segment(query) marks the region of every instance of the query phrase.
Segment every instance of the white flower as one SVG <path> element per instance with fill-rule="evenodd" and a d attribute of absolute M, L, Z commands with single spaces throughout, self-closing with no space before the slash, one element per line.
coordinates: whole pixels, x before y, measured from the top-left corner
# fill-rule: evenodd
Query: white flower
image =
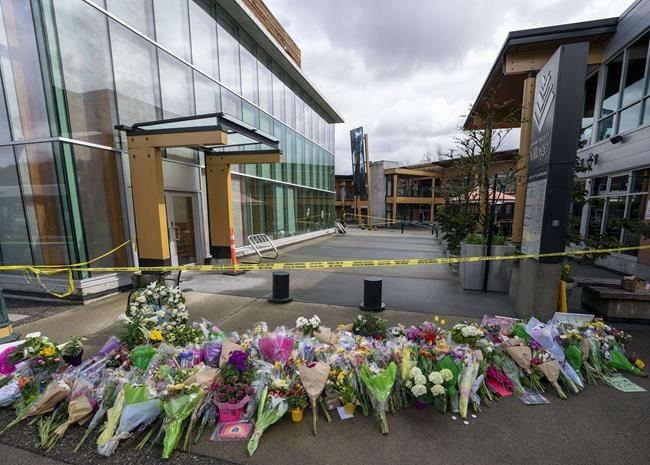
<path fill-rule="evenodd" d="M 317 318 L 319 317 L 313 316 L 309 321 L 310 325 L 314 328 L 318 328 L 320 325 L 320 320 Z"/>
<path fill-rule="evenodd" d="M 444 381 L 443 377 L 441 373 L 437 371 L 434 371 L 429 374 L 428 378 L 430 382 L 436 385 L 441 385 Z"/>
<path fill-rule="evenodd" d="M 447 382 L 453 379 L 453 375 L 452 371 L 446 368 L 443 368 L 440 372 L 441 375 L 444 380 L 445 381 Z"/>
<path fill-rule="evenodd" d="M 145 294 L 151 296 L 153 295 L 153 291 L 151 289 L 147 289 L 145 292 Z"/>
<path fill-rule="evenodd" d="M 473 326 L 466 326 L 461 329 L 461 334 L 465 337 L 472 337 L 476 336 L 480 333 L 479 332 L 477 328 Z"/>
<path fill-rule="evenodd" d="M 414 383 L 424 385 L 426 382 L 426 378 L 424 375 L 420 374 L 414 377 Z"/>
<path fill-rule="evenodd" d="M 421 377 L 422 373 L 421 369 L 417 367 L 413 367 L 410 372 L 409 376 L 412 378 L 414 378 L 419 375 L 420 375 Z"/>
<path fill-rule="evenodd" d="M 445 393 L 445 391 L 444 387 L 440 384 L 435 384 L 435 385 L 431 387 L 431 393 L 435 396 L 441 395 Z"/>
<path fill-rule="evenodd" d="M 413 385 L 412 381 L 411 380 L 407 380 L 405 383 L 406 387 L 410 389 Z"/>
<path fill-rule="evenodd" d="M 33 333 L 28 333 L 25 337 L 25 339 L 33 339 L 41 337 L 41 332 L 31 332 Z"/>
<path fill-rule="evenodd" d="M 296 327 L 301 328 L 307 325 L 308 321 L 305 317 L 299 317 L 296 321 Z"/>
<path fill-rule="evenodd" d="M 415 384 L 411 389 L 412 394 L 416 397 L 423 396 L 426 392 L 426 387 L 422 384 Z"/>
<path fill-rule="evenodd" d="M 136 299 L 138 302 L 145 303 L 147 299 L 146 298 L 144 295 L 141 295 L 136 298 Z"/>

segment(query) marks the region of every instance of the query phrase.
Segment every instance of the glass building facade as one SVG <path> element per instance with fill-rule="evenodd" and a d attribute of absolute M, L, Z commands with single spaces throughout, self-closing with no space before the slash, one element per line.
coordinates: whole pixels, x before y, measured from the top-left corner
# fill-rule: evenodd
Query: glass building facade
<path fill-rule="evenodd" d="M 290 76 L 296 72 L 270 56 L 267 42 L 264 47 L 241 26 L 214 0 L 0 0 L 0 264 L 70 264 L 98 256 L 135 236 L 126 143 L 115 125 L 222 111 L 279 138 L 283 156 L 283 164 L 239 165 L 233 167 L 233 207 L 237 245 L 242 246 L 248 234 L 265 233 L 277 239 L 323 230 L 334 226 L 334 123 L 341 119 L 315 101 L 313 88 L 302 87 Z M 165 153 L 164 169 L 168 219 L 173 219 L 177 263 L 200 262 L 209 257 L 204 154 L 188 149 L 168 149 Z M 137 263 L 137 249 L 125 248 L 97 262 L 98 267 Z M 87 274 L 77 274 L 76 279 L 93 278 Z"/>

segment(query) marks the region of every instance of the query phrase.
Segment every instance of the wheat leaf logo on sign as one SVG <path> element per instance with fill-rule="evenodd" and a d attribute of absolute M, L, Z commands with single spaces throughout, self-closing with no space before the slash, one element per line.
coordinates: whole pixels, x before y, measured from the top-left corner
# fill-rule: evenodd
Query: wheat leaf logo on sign
<path fill-rule="evenodd" d="M 535 103 L 534 114 L 534 120 L 538 130 L 540 132 L 552 106 L 555 95 L 552 83 L 550 69 L 541 77 L 542 81 Z"/>

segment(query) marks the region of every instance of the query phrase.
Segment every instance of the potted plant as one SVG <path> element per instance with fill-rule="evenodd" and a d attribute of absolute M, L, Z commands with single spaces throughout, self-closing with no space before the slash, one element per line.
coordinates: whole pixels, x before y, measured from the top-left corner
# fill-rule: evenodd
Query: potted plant
<path fill-rule="evenodd" d="M 83 342 L 87 339 L 79 336 L 75 336 L 66 343 L 64 345 L 61 350 L 63 360 L 70 365 L 75 367 L 80 365 L 82 361 L 84 349 Z"/>
<path fill-rule="evenodd" d="M 240 421 L 246 406 L 250 400 L 250 396 L 254 391 L 251 385 L 254 373 L 254 369 L 247 353 L 243 351 L 236 350 L 231 352 L 228 359 L 221 368 L 219 376 L 213 387 L 214 393 L 214 400 L 219 412 L 219 418 L 221 422 L 235 422 Z"/>
<path fill-rule="evenodd" d="M 490 262 L 487 287 L 487 291 L 504 292 L 508 291 L 513 265 L 512 260 L 495 260 Z M 486 261 L 478 262 L 465 262 L 460 264 L 460 281 L 463 289 L 474 290 L 482 290 L 483 284 L 483 277 Z M 461 243 L 461 257 L 487 256 L 487 247 L 483 234 L 469 233 Z M 493 238 L 490 256 L 501 256 L 514 255 L 515 251 L 515 247 L 511 245 L 507 245 L 505 237 L 496 234 Z"/>
<path fill-rule="evenodd" d="M 287 401 L 291 414 L 291 418 L 293 422 L 298 423 L 302 421 L 304 409 L 309 405 L 304 389 L 301 383 L 296 379 L 289 389 L 287 396 Z"/>

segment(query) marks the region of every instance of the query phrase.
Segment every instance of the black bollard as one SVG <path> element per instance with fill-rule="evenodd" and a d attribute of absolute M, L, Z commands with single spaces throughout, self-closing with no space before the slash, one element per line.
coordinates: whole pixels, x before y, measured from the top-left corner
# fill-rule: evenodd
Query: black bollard
<path fill-rule="evenodd" d="M 12 342 L 18 339 L 19 335 L 13 332 L 11 321 L 10 321 L 6 307 L 4 297 L 4 293 L 3 289 L 0 289 L 0 344 Z"/>
<path fill-rule="evenodd" d="M 364 301 L 359 305 L 362 310 L 378 312 L 385 309 L 385 305 L 382 301 L 382 280 L 377 278 L 364 278 Z"/>
<path fill-rule="evenodd" d="M 289 294 L 289 282 L 290 276 L 288 272 L 282 271 L 277 271 L 272 273 L 272 296 L 268 300 L 269 302 L 274 303 L 287 303 L 293 300 L 292 299 Z"/>

